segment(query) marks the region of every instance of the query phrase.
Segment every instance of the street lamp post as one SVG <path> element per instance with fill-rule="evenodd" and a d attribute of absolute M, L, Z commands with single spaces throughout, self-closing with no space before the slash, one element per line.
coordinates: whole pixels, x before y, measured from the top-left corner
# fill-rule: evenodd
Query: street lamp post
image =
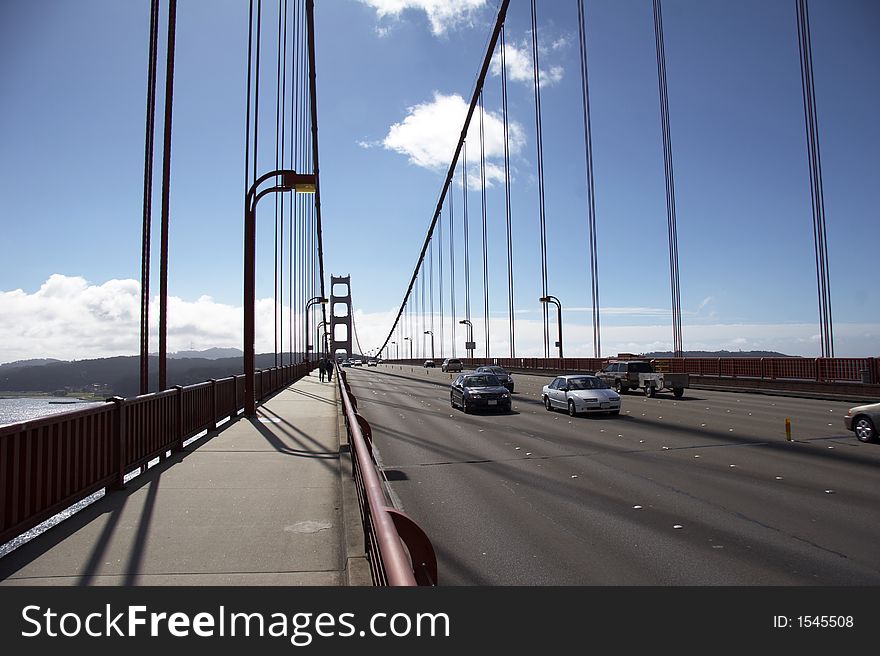
<path fill-rule="evenodd" d="M 550 302 L 557 305 L 558 340 L 556 344 L 559 350 L 559 359 L 563 358 L 563 340 L 562 317 L 562 313 L 561 302 L 554 296 L 548 295 L 539 299 L 539 302 L 544 303 Z"/>
<path fill-rule="evenodd" d="M 410 358 L 408 359 L 412 359 L 412 341 L 411 337 L 404 337 L 403 339 L 407 341 L 409 341 L 410 345 L 409 349 L 410 351 Z"/>
<path fill-rule="evenodd" d="M 468 340 L 466 344 L 466 349 L 469 353 L 469 358 L 473 358 L 473 352 L 475 348 L 475 344 L 473 340 L 473 326 L 470 320 L 464 319 L 459 321 L 460 324 L 468 325 Z"/>
<path fill-rule="evenodd" d="M 246 416 L 254 416 L 256 412 L 255 383 L 255 313 L 256 209 L 258 201 L 267 194 L 294 190 L 301 193 L 315 193 L 317 178 L 315 174 L 302 174 L 292 170 L 279 169 L 265 174 L 256 179 L 247 192 L 245 200 L 244 251 L 244 297 L 243 302 L 244 324 L 243 328 L 245 389 L 244 407 Z M 257 192 L 259 185 L 273 177 L 277 180 L 275 185 Z"/>
<path fill-rule="evenodd" d="M 329 356 L 329 351 L 327 341 L 327 326 L 328 322 L 326 320 L 322 320 L 317 326 L 320 343 L 318 350 L 325 357 Z"/>
<path fill-rule="evenodd" d="M 435 356 L 434 345 L 434 338 L 433 331 L 429 330 L 428 330 L 423 333 L 426 334 L 430 334 L 431 336 L 431 359 L 433 360 Z"/>
<path fill-rule="evenodd" d="M 309 336 L 308 317 L 311 306 L 318 304 L 328 304 L 328 298 L 317 296 L 312 298 L 306 303 L 305 310 L 305 360 L 306 364 L 310 361 L 309 354 L 311 347 L 309 343 Z"/>

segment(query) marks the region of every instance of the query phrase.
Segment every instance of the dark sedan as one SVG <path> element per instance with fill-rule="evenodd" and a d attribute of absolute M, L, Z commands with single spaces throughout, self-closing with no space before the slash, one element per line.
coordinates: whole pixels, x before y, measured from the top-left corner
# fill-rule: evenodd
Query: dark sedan
<path fill-rule="evenodd" d="M 507 388 L 512 394 L 514 390 L 514 382 L 512 377 L 506 370 L 499 366 L 495 365 L 486 365 L 478 367 L 475 371 L 475 373 L 486 373 L 495 375 L 501 384 Z"/>
<path fill-rule="evenodd" d="M 489 409 L 511 412 L 511 398 L 509 390 L 503 386 L 494 374 L 482 373 L 474 374 L 462 374 L 452 383 L 450 393 L 450 401 L 453 408 L 460 407 L 464 413 L 479 409 Z"/>

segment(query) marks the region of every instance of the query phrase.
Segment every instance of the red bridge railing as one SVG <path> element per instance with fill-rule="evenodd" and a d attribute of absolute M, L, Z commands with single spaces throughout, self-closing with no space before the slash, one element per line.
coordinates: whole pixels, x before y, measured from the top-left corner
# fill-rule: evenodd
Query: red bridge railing
<path fill-rule="evenodd" d="M 121 486 L 126 475 L 155 459 L 182 448 L 184 441 L 206 430 L 213 430 L 225 417 L 234 418 L 244 407 L 244 374 L 125 399 L 117 397 L 103 406 L 69 412 L 0 427 L 0 544 L 5 543 L 103 488 L 113 489 Z M 258 371 L 255 388 L 258 402 L 307 374 L 316 365 L 303 363 Z"/>
<path fill-rule="evenodd" d="M 855 383 L 880 384 L 880 358 L 874 357 L 858 358 L 751 358 L 729 357 L 725 358 L 660 358 L 651 360 L 658 371 L 674 373 L 685 373 L 708 378 L 751 378 L 764 380 L 797 381 L 827 383 Z M 586 373 L 600 370 L 610 361 L 621 358 L 459 358 L 465 367 L 470 368 L 485 364 L 494 364 L 510 369 L 521 369 L 552 372 L 573 371 Z M 385 362 L 420 366 L 424 361 L 420 359 L 396 359 Z M 442 361 L 438 359 L 435 364 L 438 368 Z"/>
<path fill-rule="evenodd" d="M 396 586 L 437 585 L 437 566 L 435 552 L 428 537 L 415 521 L 388 502 L 373 455 L 371 430 L 367 421 L 357 413 L 357 399 L 352 395 L 344 370 L 336 366 L 337 380 L 350 444 L 354 453 L 352 461 L 365 535 L 365 545 L 374 584 Z"/>

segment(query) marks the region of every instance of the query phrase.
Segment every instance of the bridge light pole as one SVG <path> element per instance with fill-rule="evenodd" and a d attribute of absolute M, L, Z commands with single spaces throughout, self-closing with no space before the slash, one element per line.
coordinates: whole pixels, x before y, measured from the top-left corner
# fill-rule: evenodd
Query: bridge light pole
<path fill-rule="evenodd" d="M 255 357 L 255 311 L 256 209 L 258 201 L 264 196 L 270 193 L 293 191 L 303 193 L 315 193 L 317 176 L 313 174 L 302 174 L 293 170 L 279 169 L 265 174 L 256 179 L 247 192 L 245 198 L 244 250 L 244 300 L 243 304 L 244 322 L 243 330 L 244 342 L 245 395 L 244 402 L 245 415 L 250 417 L 256 414 L 254 361 Z M 275 178 L 275 185 L 257 192 L 258 187 L 271 178 Z"/>
<path fill-rule="evenodd" d="M 318 348 L 319 352 L 325 354 L 323 355 L 329 357 L 329 350 L 327 342 L 327 326 L 328 322 L 326 320 L 322 320 L 317 327 L 320 343 Z"/>
<path fill-rule="evenodd" d="M 409 341 L 410 345 L 409 347 L 410 353 L 409 352 L 410 358 L 408 359 L 412 359 L 412 341 L 411 337 L 403 337 L 404 340 Z"/>
<path fill-rule="evenodd" d="M 430 334 L 431 336 L 431 359 L 433 360 L 435 356 L 434 345 L 434 338 L 433 331 L 429 330 L 425 330 L 423 334 Z"/>
<path fill-rule="evenodd" d="M 469 358 L 473 358 L 473 352 L 475 348 L 475 344 L 473 340 L 473 326 L 470 320 L 464 319 L 459 321 L 460 324 L 468 325 L 468 340 L 466 343 L 466 349 L 469 353 Z"/>
<path fill-rule="evenodd" d="M 307 364 L 310 360 L 309 353 L 311 346 L 309 343 L 309 338 L 308 315 L 311 307 L 316 304 L 328 304 L 328 298 L 317 296 L 308 300 L 305 306 L 305 361 Z"/>
<path fill-rule="evenodd" d="M 563 347 L 562 342 L 563 338 L 562 319 L 562 313 L 561 302 L 554 296 L 549 295 L 544 297 L 539 298 L 539 302 L 544 303 L 553 303 L 557 305 L 558 340 L 556 344 L 559 350 L 558 358 L 563 358 Z"/>

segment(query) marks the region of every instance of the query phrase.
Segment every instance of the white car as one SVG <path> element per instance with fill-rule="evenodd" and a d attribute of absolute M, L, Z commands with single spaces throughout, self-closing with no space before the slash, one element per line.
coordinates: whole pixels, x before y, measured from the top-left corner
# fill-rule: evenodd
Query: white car
<path fill-rule="evenodd" d="M 619 415 L 621 405 L 620 396 L 616 391 L 611 389 L 600 379 L 592 375 L 560 375 L 542 389 L 542 399 L 546 410 L 550 411 L 555 408 L 566 409 L 569 415 L 573 417 L 580 413 L 591 413 L 598 412 Z"/>
<path fill-rule="evenodd" d="M 367 366 L 369 367 L 374 366 L 372 367 L 377 366 L 378 363 L 376 359 L 371 359 L 367 361 Z"/>
<path fill-rule="evenodd" d="M 844 419 L 846 429 L 853 431 L 857 438 L 863 442 L 876 442 L 878 438 L 877 427 L 880 423 L 880 403 L 874 403 L 865 405 L 857 406 L 850 409 Z"/>

